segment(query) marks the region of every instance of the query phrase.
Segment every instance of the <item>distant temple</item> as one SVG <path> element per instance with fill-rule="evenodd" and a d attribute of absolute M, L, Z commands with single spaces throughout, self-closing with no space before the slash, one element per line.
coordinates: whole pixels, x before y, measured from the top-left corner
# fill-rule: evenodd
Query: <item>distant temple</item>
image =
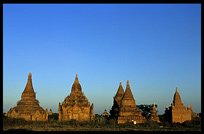
<path fill-rule="evenodd" d="M 174 123 L 174 122 L 181 123 L 185 122 L 185 121 L 193 119 L 192 118 L 192 110 L 188 108 L 187 110 L 185 106 L 183 106 L 182 100 L 181 102 L 181 98 L 178 92 L 177 87 L 176 86 L 176 91 L 173 98 L 173 102 L 169 108 L 168 108 L 167 104 L 166 107 L 165 114 L 164 118 L 166 121 Z"/>
<path fill-rule="evenodd" d="M 191 112 L 191 116 L 192 118 L 197 117 L 199 117 L 199 115 L 193 112 L 192 106 L 189 107 L 189 103 L 187 109 L 189 109 Z"/>
<path fill-rule="evenodd" d="M 65 99 L 61 105 L 59 102 L 59 121 L 64 120 L 72 120 L 70 119 L 83 120 L 87 121 L 89 120 L 93 120 L 94 117 L 93 112 L 93 102 L 91 106 L 88 100 L 82 91 L 82 89 L 77 77 L 77 74 L 73 85 L 72 86 L 71 93 Z"/>
<path fill-rule="evenodd" d="M 136 121 L 136 123 L 143 123 L 147 120 L 144 119 L 146 118 L 142 116 L 142 112 L 141 110 L 137 110 L 137 109 L 134 98 L 131 91 L 129 84 L 129 81 L 127 81 L 127 84 L 125 92 L 122 97 L 122 99 L 116 95 L 115 100 L 113 101 L 117 102 L 119 109 L 119 115 L 117 120 L 118 122 L 118 124 L 125 123 L 129 122 Z M 118 90 L 121 90 L 116 93 L 120 93 L 117 95 L 121 95 L 122 93 L 121 86 L 122 86 L 120 82 L 120 86 Z"/>
<path fill-rule="evenodd" d="M 47 113 L 50 115 L 54 114 L 53 113 L 51 108 L 50 111 Z"/>
<path fill-rule="evenodd" d="M 6 116 L 16 118 L 24 118 L 25 120 L 40 121 L 47 121 L 48 119 L 48 112 L 46 112 L 40 105 L 39 107 L 39 102 L 36 98 L 36 93 L 34 91 L 32 83 L 31 73 L 29 73 L 28 78 L 28 80 L 25 88 L 21 96 L 21 100 L 17 102 L 17 106 L 15 107 L 10 109 L 6 115 Z"/>
<path fill-rule="evenodd" d="M 105 110 L 107 109 L 105 109 L 102 115 L 102 116 L 106 116 L 109 117 L 109 115 L 107 111 Z"/>
<path fill-rule="evenodd" d="M 159 116 L 157 114 L 155 104 L 154 102 L 152 110 L 150 117 L 151 120 L 158 122 L 161 122 L 159 120 Z"/>

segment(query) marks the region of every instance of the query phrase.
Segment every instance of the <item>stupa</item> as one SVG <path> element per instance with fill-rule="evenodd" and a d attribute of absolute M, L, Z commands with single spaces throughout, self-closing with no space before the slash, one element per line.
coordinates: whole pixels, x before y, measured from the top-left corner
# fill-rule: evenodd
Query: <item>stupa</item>
<path fill-rule="evenodd" d="M 122 86 L 122 85 L 121 81 L 120 84 L 116 94 L 113 98 L 113 104 L 112 108 L 110 112 L 111 115 L 109 116 L 113 117 L 118 118 L 119 114 L 119 106 L 120 108 L 122 98 L 124 94 L 124 90 Z"/>
<path fill-rule="evenodd" d="M 159 115 L 158 117 L 157 113 L 155 105 L 155 102 L 153 105 L 152 111 L 150 117 L 151 120 L 158 122 L 160 122 L 159 119 Z"/>
<path fill-rule="evenodd" d="M 47 113 L 50 115 L 54 114 L 53 113 L 51 108 L 50 111 Z"/>
<path fill-rule="evenodd" d="M 118 124 L 122 123 L 133 122 L 131 121 L 136 121 L 136 123 L 143 123 L 147 120 L 144 119 L 146 118 L 142 116 L 142 112 L 141 110 L 137 110 L 137 109 L 134 98 L 131 91 L 129 84 L 129 79 L 127 82 L 126 90 L 122 98 L 121 103 L 119 110 Z"/>
<path fill-rule="evenodd" d="M 176 91 L 173 98 L 173 102 L 171 106 L 168 108 L 167 106 L 165 111 L 165 115 L 164 119 L 170 122 L 184 123 L 182 122 L 193 119 L 191 117 L 191 111 L 190 109 L 186 109 L 186 108 L 183 104 L 181 100 L 181 98 L 178 92 L 177 88 L 176 86 Z"/>
<path fill-rule="evenodd" d="M 59 117 L 58 119 L 59 121 L 64 120 L 70 120 L 72 119 L 84 121 L 93 120 L 93 102 L 91 106 L 90 103 L 82 91 L 82 89 L 80 83 L 79 83 L 77 74 L 76 73 L 76 77 L 73 85 L 72 86 L 71 93 L 65 99 L 61 105 L 59 102 Z"/>
<path fill-rule="evenodd" d="M 189 103 L 187 109 L 191 111 L 191 116 L 192 118 L 197 117 L 199 117 L 199 115 L 193 112 L 193 110 L 192 106 L 189 106 Z"/>
<path fill-rule="evenodd" d="M 102 115 L 103 116 L 107 116 L 108 118 L 109 115 L 107 111 L 105 110 L 107 109 L 105 109 Z"/>
<path fill-rule="evenodd" d="M 48 112 L 46 112 L 39 104 L 39 102 L 36 98 L 36 93 L 34 91 L 32 83 L 32 77 L 31 73 L 29 73 L 27 83 L 25 88 L 21 96 L 21 100 L 17 102 L 17 106 L 13 108 L 10 109 L 6 115 L 9 117 L 18 118 L 24 118 L 25 120 L 40 121 L 47 121 L 48 119 Z"/>

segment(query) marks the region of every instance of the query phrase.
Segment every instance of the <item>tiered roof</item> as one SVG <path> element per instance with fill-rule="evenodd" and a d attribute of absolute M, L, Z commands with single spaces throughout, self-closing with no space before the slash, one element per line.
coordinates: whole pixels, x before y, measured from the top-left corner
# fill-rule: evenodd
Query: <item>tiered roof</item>
<path fill-rule="evenodd" d="M 88 107 L 90 106 L 90 104 L 87 98 L 82 91 L 81 85 L 80 85 L 77 74 L 76 73 L 76 77 L 74 82 L 72 86 L 72 89 L 70 95 L 67 96 L 64 101 L 63 104 L 65 107 L 68 106 L 74 106 L 76 103 L 79 107 L 83 106 Z"/>

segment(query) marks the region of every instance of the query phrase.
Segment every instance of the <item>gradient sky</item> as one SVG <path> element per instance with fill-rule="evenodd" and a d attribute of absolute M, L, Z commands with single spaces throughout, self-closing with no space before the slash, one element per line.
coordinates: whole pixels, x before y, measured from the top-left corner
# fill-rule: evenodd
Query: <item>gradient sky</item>
<path fill-rule="evenodd" d="M 84 93 L 87 97 L 90 103 L 94 103 L 94 114 L 102 114 L 105 108 L 109 111 L 113 103 L 113 97 L 116 93 L 121 81 L 125 91 L 127 79 L 129 81 L 132 92 L 137 105 L 142 104 L 152 104 L 155 102 L 158 106 L 158 114 L 163 114 L 165 109 L 166 104 L 170 107 L 177 85 L 184 107 L 188 104 L 193 107 L 194 112 L 201 113 L 201 4 L 3 4 L 3 112 L 7 112 L 12 107 L 16 106 L 26 85 L 29 72 L 32 72 L 32 80 L 34 89 L 37 94 L 36 96 L 43 108 L 52 108 L 53 112 L 58 112 L 58 106 L 59 102 L 63 102 L 65 97 L 70 94 L 72 85 L 77 74 Z"/>

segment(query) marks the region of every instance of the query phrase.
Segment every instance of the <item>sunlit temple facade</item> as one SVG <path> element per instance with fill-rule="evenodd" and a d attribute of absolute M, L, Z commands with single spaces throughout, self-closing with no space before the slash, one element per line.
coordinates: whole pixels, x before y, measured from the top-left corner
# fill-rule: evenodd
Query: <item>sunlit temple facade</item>
<path fill-rule="evenodd" d="M 122 83 L 121 82 L 116 95 L 114 98 L 114 103 L 117 103 L 112 105 L 116 105 L 118 107 L 113 106 L 112 109 L 113 110 L 118 110 L 118 115 L 117 120 L 118 124 L 125 123 L 129 122 L 136 121 L 136 123 L 143 123 L 147 120 L 144 119 L 146 118 L 142 116 L 142 111 L 137 109 L 134 98 L 131 91 L 129 83 L 129 79 L 127 82 L 125 93 L 122 87 Z"/>
<path fill-rule="evenodd" d="M 187 108 L 184 106 L 181 100 L 180 94 L 179 94 L 176 86 L 176 91 L 173 98 L 173 102 L 169 108 L 168 107 L 167 105 L 166 107 L 165 114 L 164 118 L 166 121 L 174 123 L 174 122 L 177 123 L 182 123 L 188 120 L 191 120 L 192 118 L 192 111 L 189 107 Z"/>
<path fill-rule="evenodd" d="M 43 109 L 39 104 L 39 102 L 36 98 L 36 93 L 34 91 L 32 83 L 32 77 L 31 73 L 29 73 L 27 83 L 25 88 L 21 96 L 21 100 L 17 102 L 17 106 L 13 108 L 10 109 L 6 115 L 6 116 L 14 118 L 24 118 L 25 120 L 38 121 L 47 121 L 48 119 L 48 111 Z"/>
<path fill-rule="evenodd" d="M 90 106 L 90 103 L 82 91 L 82 89 L 77 77 L 77 74 L 73 85 L 72 86 L 71 92 L 64 100 L 62 104 L 60 102 L 59 105 L 59 109 L 58 107 L 59 112 L 59 116 L 58 120 L 60 121 L 65 120 L 70 120 L 72 119 L 84 121 L 93 120 L 94 117 L 93 112 L 93 102 Z"/>

